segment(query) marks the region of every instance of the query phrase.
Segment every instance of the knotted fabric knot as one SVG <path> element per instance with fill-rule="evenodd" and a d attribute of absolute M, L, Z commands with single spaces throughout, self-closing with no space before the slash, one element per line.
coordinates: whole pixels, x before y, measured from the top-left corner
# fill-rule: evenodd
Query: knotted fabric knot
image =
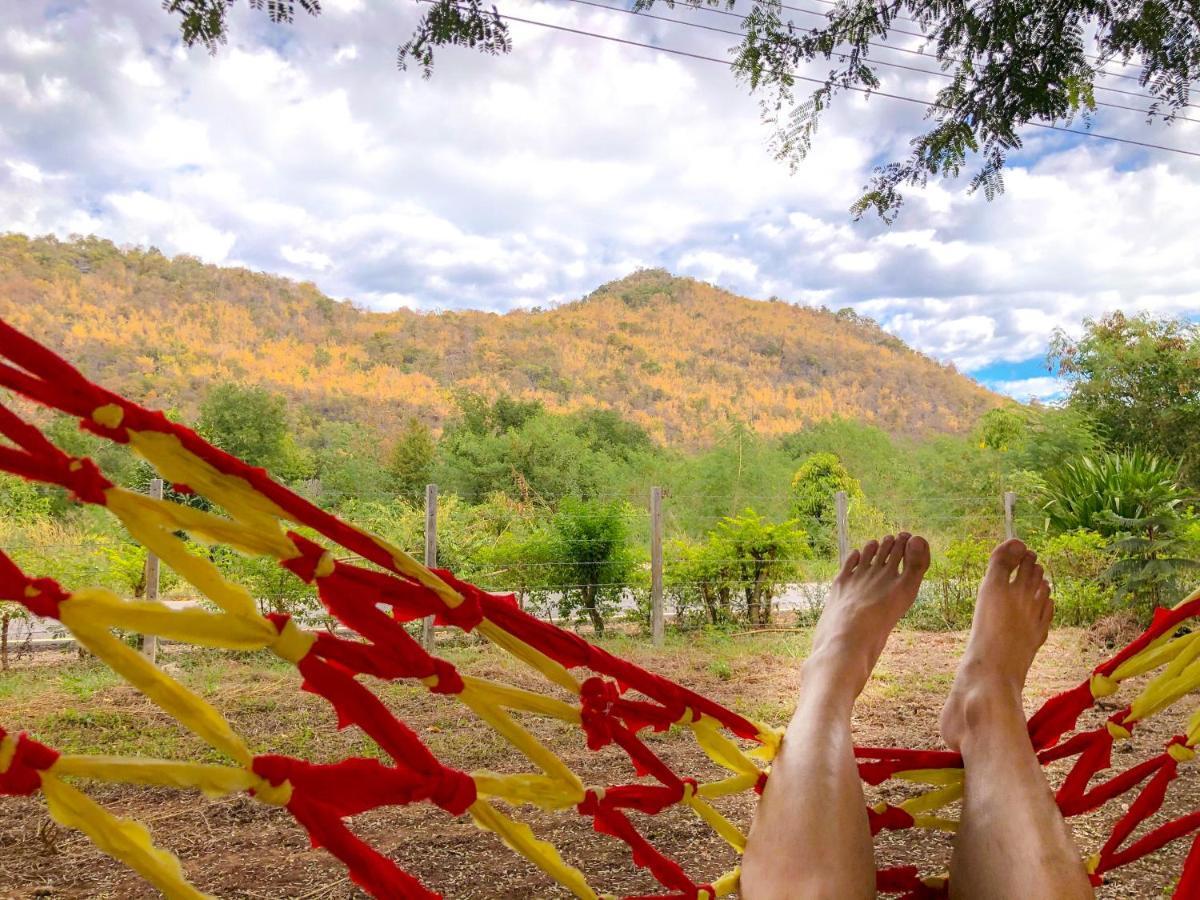
<path fill-rule="evenodd" d="M 53 579 L 43 577 L 34 579 L 26 579 L 24 588 L 20 597 L 15 598 L 31 612 L 36 615 L 47 618 L 60 619 L 60 604 L 68 599 L 70 595 Z"/>
<path fill-rule="evenodd" d="M 430 801 L 453 815 L 460 815 L 476 802 L 477 790 L 474 780 L 469 774 L 452 768 L 444 767 L 438 772 L 429 776 Z"/>
<path fill-rule="evenodd" d="M 600 787 L 590 787 L 585 789 L 584 799 L 576 807 L 577 811 L 582 815 L 595 816 L 600 812 L 606 791 Z"/>
<path fill-rule="evenodd" d="M 1103 674 L 1094 674 L 1090 681 L 1090 689 L 1093 697 L 1097 699 L 1109 696 L 1117 692 L 1120 687 L 1120 682 L 1110 677 Z"/>
<path fill-rule="evenodd" d="M 913 827 L 914 820 L 911 814 L 899 807 L 882 802 L 873 807 L 868 807 L 867 811 L 871 832 L 873 836 L 884 830 L 903 830 Z"/>
<path fill-rule="evenodd" d="M 454 626 L 465 632 L 470 632 L 483 621 L 482 599 L 483 593 L 480 589 L 473 585 L 455 578 L 448 570 L 431 569 L 439 578 L 457 591 L 463 599 L 459 605 L 453 606 L 443 603 L 441 608 L 435 615 L 436 624 Z"/>
<path fill-rule="evenodd" d="M 1129 712 L 1127 709 L 1114 715 L 1107 720 L 1106 724 L 1106 728 L 1109 734 L 1115 739 L 1126 739 L 1131 737 L 1131 725 L 1126 724 L 1125 720 Z"/>
<path fill-rule="evenodd" d="M 14 739 L 0 730 L 0 795 L 28 796 L 42 788 L 39 772 L 49 769 L 59 757 L 58 752 L 30 738 L 23 733 Z"/>
<path fill-rule="evenodd" d="M 696 900 L 714 900 L 717 896 L 717 892 L 712 884 L 706 884 L 698 887 L 695 896 Z"/>
<path fill-rule="evenodd" d="M 81 502 L 98 505 L 105 505 L 106 501 L 105 491 L 113 485 L 101 472 L 97 465 L 89 458 L 73 458 L 67 465 L 63 480 L 64 484 Z"/>
<path fill-rule="evenodd" d="M 1174 760 L 1181 763 L 1190 761 L 1196 757 L 1196 751 L 1188 745 L 1186 736 L 1178 735 L 1171 738 L 1166 748 L 1167 751 Z"/>
<path fill-rule="evenodd" d="M 310 585 L 316 578 L 326 576 L 334 572 L 334 563 L 331 556 L 318 544 L 290 530 L 287 535 L 298 551 L 299 555 L 289 559 L 281 560 L 280 564 Z"/>
<path fill-rule="evenodd" d="M 619 689 L 615 683 L 594 675 L 581 684 L 580 696 L 581 712 L 581 725 L 587 737 L 587 744 L 590 750 L 596 751 L 612 743 L 614 739 L 613 734 L 614 718 L 613 709 L 620 697 Z"/>
<path fill-rule="evenodd" d="M 695 778 L 689 777 L 684 777 L 680 779 L 680 798 L 678 802 L 686 803 L 698 795 L 698 791 L 699 785 Z"/>
<path fill-rule="evenodd" d="M 433 674 L 421 679 L 432 693 L 447 695 L 455 695 L 461 693 L 465 686 L 459 673 L 452 664 L 438 657 L 430 657 L 434 671 Z"/>
<path fill-rule="evenodd" d="M 759 772 L 753 789 L 755 793 L 761 795 L 766 785 L 769 775 L 769 770 L 764 770 Z"/>
<path fill-rule="evenodd" d="M 299 628 L 288 614 L 270 613 L 266 617 L 276 628 L 278 635 L 270 645 L 271 650 L 278 656 L 298 665 L 308 654 L 316 640 L 316 636 Z"/>

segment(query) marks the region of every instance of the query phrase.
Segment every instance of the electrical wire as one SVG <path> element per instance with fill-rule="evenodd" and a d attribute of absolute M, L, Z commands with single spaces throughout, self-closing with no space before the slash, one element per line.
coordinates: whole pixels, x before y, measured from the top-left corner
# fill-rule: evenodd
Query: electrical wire
<path fill-rule="evenodd" d="M 740 37 L 745 33 L 639 11 L 609 6 L 590 0 L 569 0 L 567 1 L 674 24 Z M 954 76 L 941 71 L 925 69 L 872 58 L 869 64 L 889 67 L 950 79 Z M 1097 101 L 1098 106 L 1142 112 L 1152 117 L 1181 119 L 1185 121 L 1196 122 L 1200 120 L 1188 119 L 1181 116 Z M 920 56 L 927 59 L 932 58 L 922 50 L 902 47 L 880 42 L 866 42 L 869 47 Z M 1094 85 L 1095 90 L 1150 100 L 1156 99 L 1144 93 L 1099 85 Z M 749 17 L 730 11 L 704 6 L 692 6 L 691 8 L 706 12 L 728 16 L 744 22 Z M 1127 78 L 1131 77 L 1101 71 L 1096 74 Z M 1200 108 L 1198 104 L 1184 103 L 1180 105 L 1189 108 Z M 799 30 L 815 34 L 816 28 L 799 28 Z M 956 57 L 950 61 L 961 62 Z"/>
<path fill-rule="evenodd" d="M 655 45 L 639 41 L 497 12 L 500 19 L 619 44 L 721 65 L 727 67 L 734 66 L 731 61 L 677 48 Z M 1200 152 L 1128 138 L 1077 129 L 1036 121 L 1028 121 L 1025 125 L 1042 129 L 1187 156 L 1200 158 Z M 850 86 L 843 88 L 853 92 L 921 105 L 927 108 L 945 108 L 930 101 L 884 91 Z M 792 74 L 792 80 L 824 85 L 826 81 L 812 77 Z M 433 0 L 419 0 L 419 2 L 433 2 Z"/>

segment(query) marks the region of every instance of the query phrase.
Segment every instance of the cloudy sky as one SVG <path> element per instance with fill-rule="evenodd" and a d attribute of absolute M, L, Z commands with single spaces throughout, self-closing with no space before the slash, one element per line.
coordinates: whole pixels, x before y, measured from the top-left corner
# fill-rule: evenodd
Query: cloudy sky
<path fill-rule="evenodd" d="M 1117 309 L 1200 315 L 1200 159 L 1034 129 L 1006 177 L 1007 193 L 991 204 L 951 183 L 912 192 L 896 225 L 852 221 L 847 210 L 875 164 L 900 157 L 921 125 L 921 107 L 880 98 L 845 97 L 823 122 L 814 152 L 794 173 L 771 157 L 756 100 L 721 66 L 528 25 L 513 25 L 514 52 L 501 60 L 443 50 L 431 81 L 396 69 L 395 56 L 421 11 L 414 0 L 322 0 L 323 15 L 277 27 L 239 2 L 229 43 L 213 58 L 202 48 L 185 49 L 158 0 L 12 0 L 0 26 L 0 231 L 86 233 L 315 281 L 327 293 L 371 308 L 509 308 L 571 300 L 640 266 L 660 266 L 756 297 L 858 309 L 918 348 L 1018 398 L 1052 395 L 1058 387 L 1043 365 L 1048 337 L 1057 326 L 1076 332 L 1083 317 Z M 496 0 L 502 13 L 723 57 L 737 38 L 563 0 Z M 1103 109 L 1092 124 L 1095 131 L 1196 150 L 1200 145 L 1200 124 L 1147 125 L 1137 113 Z M 886 90 L 929 98 L 938 78 L 880 68 Z M 701 10 L 662 7 L 660 15 L 736 30 L 738 20 Z M 881 50 L 877 59 L 934 67 L 912 56 Z M 1099 94 L 1116 103 L 1146 105 L 1125 95 Z M 1137 90 L 1135 81 L 1111 79 L 1105 85 Z M 820 0 L 792 0 L 792 5 L 820 9 Z M 798 26 L 819 20 L 795 11 Z"/>

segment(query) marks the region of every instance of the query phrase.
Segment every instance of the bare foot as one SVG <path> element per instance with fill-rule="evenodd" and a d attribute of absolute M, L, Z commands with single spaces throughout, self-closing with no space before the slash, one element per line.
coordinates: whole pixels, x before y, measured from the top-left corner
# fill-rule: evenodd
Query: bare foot
<path fill-rule="evenodd" d="M 881 653 L 888 637 L 898 620 L 914 601 L 923 576 L 930 563 L 929 546 L 923 538 L 902 533 L 895 537 L 889 535 L 880 542 L 870 541 L 862 549 L 852 551 L 834 581 L 814 634 L 812 651 L 805 665 L 805 680 L 820 676 L 828 676 L 853 698 L 860 693 Z"/>
<path fill-rule="evenodd" d="M 1053 611 L 1050 588 L 1035 554 L 1018 540 L 1009 540 L 998 546 L 992 553 L 988 568 L 980 587 L 967 649 L 961 662 L 940 722 L 943 739 L 951 749 L 960 750 L 963 737 L 977 720 L 989 716 L 999 705 L 1019 708 L 1026 677 L 1035 655 L 1046 639 Z"/>

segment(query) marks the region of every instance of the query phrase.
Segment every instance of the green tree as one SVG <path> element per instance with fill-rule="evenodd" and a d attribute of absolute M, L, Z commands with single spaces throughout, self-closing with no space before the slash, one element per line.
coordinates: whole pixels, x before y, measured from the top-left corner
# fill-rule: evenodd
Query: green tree
<path fill-rule="evenodd" d="M 1154 318 L 1146 315 L 1130 317 L 1119 312 L 1094 320 L 1086 320 L 1084 335 L 1076 341 L 1060 331 L 1053 337 L 1050 359 L 1070 382 L 1069 405 L 1092 419 L 1107 443 L 1115 449 L 1142 449 L 1181 461 L 1184 479 L 1194 487 L 1200 487 L 1200 324 L 1178 320 Z"/>
<path fill-rule="evenodd" d="M 796 471 L 791 482 L 792 513 L 807 529 L 818 551 L 827 552 L 834 546 L 836 531 L 836 492 L 843 491 L 851 500 L 862 499 L 863 493 L 860 485 L 834 453 L 817 453 L 807 458 Z"/>
<path fill-rule="evenodd" d="M 1141 613 L 1143 621 L 1147 621 L 1156 607 L 1173 605 L 1186 594 L 1186 583 L 1200 567 L 1200 562 L 1188 555 L 1194 548 L 1183 527 L 1184 523 L 1176 508 L 1170 507 L 1151 515 L 1124 517 L 1108 513 L 1113 523 L 1122 531 L 1110 547 L 1117 557 L 1104 577 L 1116 586 L 1116 601 L 1126 601 Z"/>
<path fill-rule="evenodd" d="M 288 432 L 289 423 L 284 399 L 261 388 L 228 382 L 219 384 L 210 389 L 202 404 L 197 429 L 200 434 L 218 447 L 252 465 L 260 466 L 285 479 L 303 476 L 307 467 Z"/>
<path fill-rule="evenodd" d="M 460 418 L 447 428 L 440 443 L 434 478 L 439 485 L 475 504 L 496 491 L 528 503 L 553 506 L 566 497 L 593 498 L 611 492 L 613 484 L 620 482 L 623 463 L 590 445 L 589 440 L 579 434 L 570 418 L 546 413 L 537 405 L 501 398 L 490 406 L 468 399 Z"/>
<path fill-rule="evenodd" d="M 311 470 L 315 478 L 314 490 L 320 503 L 329 508 L 338 507 L 350 498 L 365 500 L 386 500 L 393 496 L 391 475 L 386 468 L 377 434 L 373 430 L 345 422 L 328 421 L 320 423 L 307 449 L 311 459 Z"/>
<path fill-rule="evenodd" d="M 675 571 L 664 573 L 664 580 L 677 595 L 685 585 L 693 588 L 702 601 L 710 623 L 716 625 L 740 619 L 756 625 L 765 625 L 771 621 L 774 600 L 799 573 L 801 561 L 809 556 L 807 535 L 794 519 L 775 524 L 750 508 L 746 508 L 739 515 L 723 518 L 699 547 L 679 548 L 673 561 Z"/>
<path fill-rule="evenodd" d="M 1009 153 L 1023 146 L 1019 131 L 1026 124 L 1069 123 L 1111 103 L 1096 97 L 1107 66 L 1138 60 L 1140 85 L 1150 95 L 1147 116 L 1168 119 L 1189 103 L 1191 82 L 1200 77 L 1200 15 L 1192 3 L 1135 3 L 1107 0 L 1049 3 L 1027 0 L 983 4 L 918 0 L 847 0 L 831 7 L 824 23 L 814 28 L 783 18 L 785 7 L 772 0 L 753 0 L 741 24 L 741 41 L 734 50 L 733 73 L 760 96 L 764 120 L 776 126 L 772 146 L 777 156 L 795 164 L 809 152 L 821 117 L 840 93 L 871 94 L 881 90 L 880 68 L 914 68 L 909 64 L 872 56 L 877 47 L 915 35 L 923 38 L 923 53 L 938 64 L 927 74 L 945 80 L 930 100 L 918 98 L 933 126 L 912 140 L 908 158 L 880 166 L 852 209 L 859 216 L 871 209 L 890 222 L 903 204 L 902 187 L 925 185 L 930 177 L 957 178 L 971 157 L 981 157 L 969 190 L 982 189 L 988 200 L 1003 190 L 1002 171 Z M 401 47 L 397 58 L 402 69 L 412 60 L 429 76 L 437 47 L 463 46 L 494 55 L 511 50 L 509 30 L 499 11 L 476 0 L 434 0 L 422 16 L 411 39 Z M 178 17 L 185 44 L 203 43 L 213 52 L 226 37 L 228 0 L 166 0 L 165 9 Z M 320 10 L 317 0 L 270 2 L 250 0 L 251 7 L 266 8 L 275 22 L 292 22 L 296 6 L 315 16 Z M 822 79 L 804 73 L 819 59 L 832 66 Z M 688 0 L 692 6 L 734 7 L 732 0 Z M 816 85 L 806 97 L 796 95 L 798 81 Z M 637 0 L 634 10 L 647 11 L 657 0 Z"/>
<path fill-rule="evenodd" d="M 410 417 L 406 421 L 388 455 L 387 472 L 391 477 L 395 491 L 402 496 L 414 500 L 421 496 L 432 475 L 436 446 L 430 427 L 415 417 Z"/>
<path fill-rule="evenodd" d="M 1028 420 L 1021 407 L 1014 405 L 1005 405 L 988 411 L 981 417 L 975 428 L 975 433 L 980 446 L 1001 452 L 1008 451 L 1025 440 L 1028 434 Z"/>
<path fill-rule="evenodd" d="M 564 616 L 576 613 L 586 615 L 597 635 L 604 635 L 605 620 L 615 609 L 625 589 L 639 579 L 640 559 L 628 541 L 631 507 L 617 502 L 584 501 L 569 498 L 564 500 L 550 522 L 549 555 L 555 561 L 548 567 L 547 586 L 559 596 L 560 610 Z"/>
<path fill-rule="evenodd" d="M 654 452 L 654 444 L 646 430 L 636 423 L 628 421 L 615 411 L 608 409 L 592 408 L 575 413 L 571 417 L 577 434 L 586 441 L 591 449 L 623 461 L 629 461 L 640 455 Z"/>

